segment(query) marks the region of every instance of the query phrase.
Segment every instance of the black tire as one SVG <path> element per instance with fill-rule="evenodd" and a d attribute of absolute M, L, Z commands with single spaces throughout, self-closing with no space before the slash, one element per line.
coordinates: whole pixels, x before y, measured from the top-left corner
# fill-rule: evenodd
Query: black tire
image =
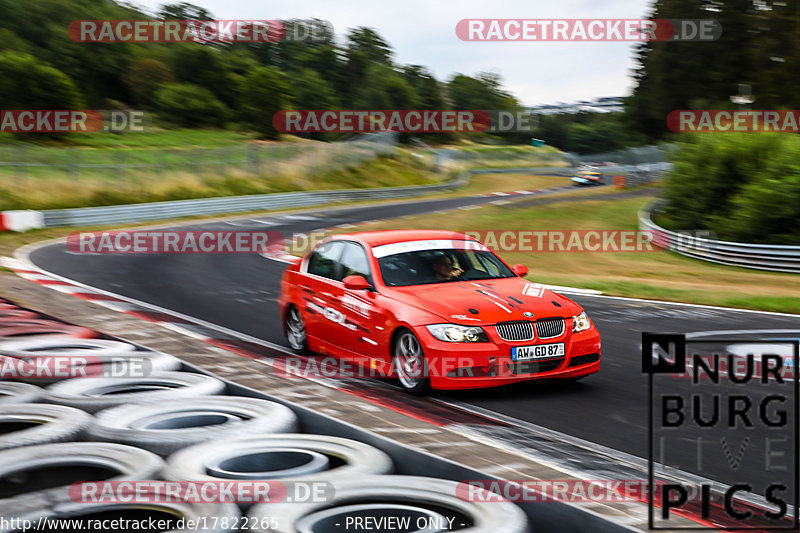
<path fill-rule="evenodd" d="M 91 421 L 91 416 L 80 410 L 64 406 L 40 404 L 17 404 L 13 405 L 4 405 L 0 415 L 0 451 L 25 446 L 49 443 L 76 441 L 88 427 Z"/>
<path fill-rule="evenodd" d="M 78 408 L 93 413 L 109 408 L 125 404 L 178 399 L 187 399 L 223 393 L 226 384 L 218 379 L 207 375 L 184 372 L 164 372 L 154 374 L 145 378 L 103 378 L 69 379 L 50 386 L 45 389 L 45 401 Z"/>
<path fill-rule="evenodd" d="M 396 513 L 425 515 L 429 514 L 454 517 L 454 524 L 465 524 L 466 527 L 457 527 L 459 533 L 526 533 L 530 531 L 526 515 L 516 504 L 505 501 L 473 501 L 459 497 L 459 483 L 454 481 L 414 476 L 370 476 L 357 479 L 337 481 L 333 483 L 333 500 L 324 502 L 261 504 L 254 505 L 248 514 L 252 519 L 256 531 L 275 533 L 297 533 L 308 531 L 324 531 L 328 533 L 346 533 L 345 516 L 356 513 L 362 516 L 391 516 Z M 263 518 L 271 521 L 269 529 L 260 527 Z M 356 510 L 350 506 L 364 506 Z M 313 528 L 311 523 L 316 523 L 317 527 Z"/>
<path fill-rule="evenodd" d="M 294 305 L 290 305 L 287 309 L 283 324 L 284 335 L 286 336 L 288 344 L 292 351 L 299 355 L 308 354 L 307 341 L 305 326 L 300 310 Z"/>
<path fill-rule="evenodd" d="M 232 475 L 223 478 L 209 475 L 208 471 L 211 464 L 221 464 L 232 459 L 291 450 L 301 450 L 323 455 L 335 459 L 340 465 L 326 471 L 313 473 L 308 478 L 321 482 L 333 481 L 338 479 L 359 478 L 365 475 L 390 473 L 393 469 L 392 460 L 387 454 L 369 445 L 356 441 L 337 437 L 305 434 L 277 434 L 241 437 L 209 442 L 189 447 L 177 452 L 169 457 L 164 472 L 165 479 L 177 481 L 184 480 L 196 480 L 205 481 L 223 479 L 237 479 Z M 302 479 L 306 476 L 299 476 L 275 479 Z M 258 479 L 267 479 L 271 476 L 263 476 Z"/>
<path fill-rule="evenodd" d="M 392 343 L 392 357 L 393 373 L 399 386 L 406 392 L 418 396 L 425 395 L 430 389 L 429 369 L 422 345 L 412 331 L 404 328 L 397 332 Z M 412 357 L 419 361 L 414 364 L 414 370 L 406 365 L 405 358 L 412 358 L 411 353 L 406 353 L 413 344 L 418 353 Z"/>
<path fill-rule="evenodd" d="M 164 465 L 163 460 L 151 452 L 122 444 L 87 442 L 71 442 L 39 445 L 0 451 L 0 498 L 29 498 L 34 493 L 46 492 L 52 497 L 69 498 L 68 487 L 75 482 L 112 480 L 116 481 L 157 479 Z"/>
<path fill-rule="evenodd" d="M 279 403 L 261 399 L 238 397 L 212 397 L 195 398 L 189 404 L 184 400 L 172 400 L 162 402 L 120 406 L 99 412 L 88 431 L 88 436 L 94 440 L 122 443 L 140 447 L 163 456 L 167 456 L 185 447 L 211 440 L 251 434 L 287 433 L 297 431 L 298 427 L 297 417 L 291 409 Z"/>
<path fill-rule="evenodd" d="M 92 519 L 96 520 L 121 518 L 125 519 L 146 520 L 149 516 L 156 520 L 171 520 L 170 525 L 162 529 L 135 528 L 123 530 L 150 533 L 166 531 L 175 532 L 190 532 L 225 533 L 236 530 L 242 524 L 240 511 L 236 505 L 231 503 L 214 504 L 180 503 L 91 503 L 49 498 L 45 495 L 38 495 L 22 501 L 14 501 L 0 503 L 0 514 L 4 519 L 0 528 L 0 533 L 9 533 L 19 531 L 19 522 L 26 519 L 36 525 L 41 519 Z M 195 529 L 174 529 L 178 521 L 183 518 L 187 526 L 193 520 Z M 78 529 L 58 529 L 63 533 L 72 533 Z"/>
<path fill-rule="evenodd" d="M 0 405 L 6 406 L 10 404 L 29 403 L 35 402 L 41 398 L 43 394 L 43 390 L 39 387 L 29 384 L 17 382 L 0 382 Z"/>

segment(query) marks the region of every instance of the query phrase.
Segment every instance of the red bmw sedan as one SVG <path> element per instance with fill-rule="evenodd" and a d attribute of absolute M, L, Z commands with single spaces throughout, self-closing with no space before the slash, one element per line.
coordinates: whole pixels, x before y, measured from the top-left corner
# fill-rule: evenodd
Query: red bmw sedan
<path fill-rule="evenodd" d="M 420 394 L 429 389 L 461 389 L 497 386 L 520 381 L 549 378 L 576 380 L 599 371 L 601 344 L 599 333 L 583 309 L 573 301 L 523 278 L 528 268 L 518 264 L 511 267 L 481 243 L 464 234 L 437 230 L 393 230 L 340 235 L 324 240 L 305 257 L 290 266 L 283 275 L 279 303 L 284 331 L 291 348 L 299 354 L 308 351 L 338 357 L 395 379 L 410 393 Z"/>

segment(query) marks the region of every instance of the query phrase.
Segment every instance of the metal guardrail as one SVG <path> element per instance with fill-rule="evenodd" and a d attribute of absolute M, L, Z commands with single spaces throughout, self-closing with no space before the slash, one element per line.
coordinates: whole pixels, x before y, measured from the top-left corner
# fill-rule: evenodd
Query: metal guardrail
<path fill-rule="evenodd" d="M 717 240 L 701 237 L 697 232 L 693 234 L 668 230 L 659 226 L 652 221 L 652 215 L 663 203 L 659 202 L 642 209 L 639 214 L 639 226 L 641 230 L 648 230 L 654 233 L 654 243 L 660 246 L 685 256 L 716 263 L 753 269 L 792 273 L 800 273 L 800 246 L 792 245 L 776 245 L 743 243 Z"/>
<path fill-rule="evenodd" d="M 282 193 L 185 200 L 111 206 L 64 209 L 43 211 L 45 227 L 101 225 L 136 222 L 201 215 L 236 213 L 251 211 L 305 207 L 336 202 L 410 197 L 444 191 L 457 188 L 463 185 L 469 177 L 466 173 L 454 179 L 440 184 L 421 186 L 413 186 L 367 189 L 355 189 Z"/>
<path fill-rule="evenodd" d="M 45 227 L 102 225 L 124 223 L 133 223 L 154 220 L 192 216 L 237 213 L 252 211 L 307 207 L 337 202 L 384 199 L 399 199 L 456 189 L 466 184 L 471 174 L 529 172 L 568 176 L 574 174 L 577 169 L 568 167 L 540 167 L 528 168 L 469 169 L 463 172 L 456 178 L 443 183 L 431 185 L 362 189 L 355 189 L 278 193 L 199 199 L 195 199 L 123 205 L 49 210 L 42 211 Z M 631 177 L 636 176 L 642 168 L 626 165 L 605 168 L 604 172 L 630 173 Z M 649 176 L 656 173 L 655 169 L 641 173 Z"/>

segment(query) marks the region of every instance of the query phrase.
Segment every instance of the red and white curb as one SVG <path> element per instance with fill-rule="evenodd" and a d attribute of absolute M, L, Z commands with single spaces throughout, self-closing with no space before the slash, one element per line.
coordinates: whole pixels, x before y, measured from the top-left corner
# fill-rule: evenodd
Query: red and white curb
<path fill-rule="evenodd" d="M 260 359 L 266 356 L 286 355 L 292 352 L 282 346 L 246 336 L 223 327 L 212 324 L 155 306 L 86 286 L 46 272 L 27 262 L 8 257 L 0 257 L 0 266 L 5 267 L 24 279 L 102 306 L 115 311 L 120 312 L 161 325 L 169 329 L 250 358 Z"/>

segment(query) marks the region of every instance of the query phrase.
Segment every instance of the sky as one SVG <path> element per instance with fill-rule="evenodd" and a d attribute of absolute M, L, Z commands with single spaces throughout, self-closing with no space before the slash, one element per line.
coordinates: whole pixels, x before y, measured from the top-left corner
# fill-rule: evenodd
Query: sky
<path fill-rule="evenodd" d="M 471 75 L 486 71 L 500 73 L 504 87 L 526 106 L 584 100 L 607 96 L 626 96 L 632 91 L 633 43 L 619 42 L 464 42 L 456 36 L 455 27 L 459 20 L 474 18 L 582 19 L 599 18 L 646 18 L 653 0 L 560 0 L 556 2 L 541 0 L 333 0 L 195 0 L 191 2 L 207 9 L 218 19 L 297 19 L 316 18 L 330 21 L 341 43 L 349 27 L 371 26 L 393 47 L 395 61 L 400 64 L 417 64 L 427 66 L 439 80 L 446 81 L 455 73 Z M 134 4 L 153 12 L 166 0 L 132 0 Z"/>

